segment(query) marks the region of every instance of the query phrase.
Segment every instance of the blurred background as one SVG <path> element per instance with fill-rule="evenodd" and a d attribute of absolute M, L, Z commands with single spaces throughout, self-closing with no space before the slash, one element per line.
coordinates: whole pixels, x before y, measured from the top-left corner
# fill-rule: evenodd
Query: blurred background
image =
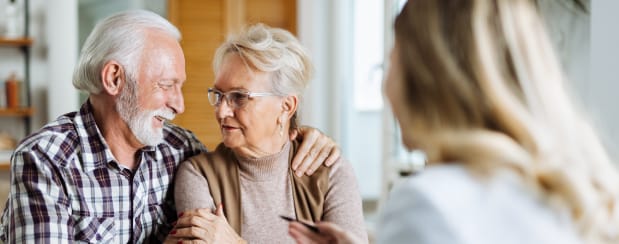
<path fill-rule="evenodd" d="M 214 148 L 220 138 L 212 108 L 206 99 L 207 89 L 213 84 L 212 57 L 215 49 L 225 38 L 226 34 L 237 31 L 247 24 L 259 22 L 287 29 L 296 35 L 309 50 L 315 65 L 315 75 L 302 100 L 300 117 L 303 124 L 318 128 L 336 140 L 355 170 L 363 199 L 369 231 L 374 230 L 375 214 L 389 189 L 400 177 L 408 175 L 423 167 L 423 154 L 419 152 L 408 152 L 401 147 L 397 127 L 381 94 L 383 76 L 386 66 L 385 60 L 393 41 L 391 25 L 405 0 L 130 0 L 0 0 L 0 199 L 3 203 L 8 191 L 9 157 L 14 145 L 26 135 L 62 114 L 78 109 L 87 95 L 78 93 L 71 85 L 71 76 L 81 45 L 97 21 L 110 14 L 127 9 L 149 9 L 167 18 L 180 29 L 183 39 L 181 43 L 186 55 L 187 81 L 183 89 L 187 111 L 173 122 L 192 130 L 210 148 Z M 619 135 L 619 122 L 618 101 L 616 93 L 619 89 L 619 34 L 619 1 L 613 0 L 578 1 L 562 0 L 537 0 L 559 57 L 571 81 L 571 92 L 581 100 L 581 107 L 600 129 L 612 154 L 619 148 L 615 142 Z"/>

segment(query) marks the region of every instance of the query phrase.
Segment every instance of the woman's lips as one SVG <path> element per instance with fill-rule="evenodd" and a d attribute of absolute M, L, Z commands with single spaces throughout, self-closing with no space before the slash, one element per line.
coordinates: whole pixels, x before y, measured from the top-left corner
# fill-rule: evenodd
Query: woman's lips
<path fill-rule="evenodd" d="M 226 125 L 222 125 L 222 130 L 227 131 L 229 131 L 234 130 L 239 128 L 235 127 L 234 127 Z"/>

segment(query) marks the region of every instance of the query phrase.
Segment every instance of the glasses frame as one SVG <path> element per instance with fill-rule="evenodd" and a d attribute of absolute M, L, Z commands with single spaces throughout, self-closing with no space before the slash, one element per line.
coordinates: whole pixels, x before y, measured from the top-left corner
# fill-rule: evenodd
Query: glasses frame
<path fill-rule="evenodd" d="M 281 96 L 275 93 L 265 92 L 254 92 L 242 90 L 232 90 L 227 92 L 223 92 L 217 89 L 213 88 L 208 88 L 208 98 L 209 102 L 212 106 L 216 107 L 220 106 L 224 99 L 230 107 L 234 109 L 239 108 L 246 104 L 240 105 L 235 101 L 230 101 L 230 97 L 229 94 L 237 93 L 238 94 L 243 94 L 247 96 L 247 98 L 261 97 L 274 96 Z M 219 96 L 213 104 L 211 96 Z"/>

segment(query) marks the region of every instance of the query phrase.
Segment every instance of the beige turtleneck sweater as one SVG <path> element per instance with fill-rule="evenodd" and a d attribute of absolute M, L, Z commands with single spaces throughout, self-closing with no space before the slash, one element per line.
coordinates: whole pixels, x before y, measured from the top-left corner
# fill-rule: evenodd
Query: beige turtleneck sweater
<path fill-rule="evenodd" d="M 242 217 L 243 221 L 240 235 L 250 243 L 294 243 L 293 239 L 288 235 L 288 223 L 278 216 L 283 215 L 293 217 L 295 216 L 291 184 L 288 172 L 289 163 L 288 158 L 291 144 L 287 143 L 280 152 L 269 156 L 254 159 L 238 157 L 239 165 Z M 326 195 L 323 220 L 334 223 L 349 231 L 362 239 L 367 240 L 362 212 L 361 199 L 353 169 L 347 161 L 340 158 L 332 167 L 329 174 L 329 189 Z M 189 209 L 204 208 L 215 208 L 206 179 L 189 163 L 182 163 L 178 170 L 175 181 L 175 201 L 178 213 Z"/>

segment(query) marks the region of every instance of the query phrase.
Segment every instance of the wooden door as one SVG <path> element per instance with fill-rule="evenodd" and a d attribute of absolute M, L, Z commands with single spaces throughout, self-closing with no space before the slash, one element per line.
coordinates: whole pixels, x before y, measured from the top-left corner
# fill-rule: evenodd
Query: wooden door
<path fill-rule="evenodd" d="M 225 39 L 227 34 L 237 32 L 248 24 L 261 22 L 271 26 L 283 28 L 296 34 L 296 0 L 168 0 L 168 17 L 173 24 L 178 27 L 182 34 L 181 45 L 185 53 L 186 63 L 187 80 L 183 88 L 183 93 L 185 100 L 185 112 L 177 117 L 173 122 L 194 132 L 198 137 L 209 149 L 213 149 L 221 140 L 219 127 L 214 115 L 214 108 L 208 103 L 207 94 L 207 89 L 213 85 L 214 77 L 212 66 L 212 62 L 215 50 Z"/>

